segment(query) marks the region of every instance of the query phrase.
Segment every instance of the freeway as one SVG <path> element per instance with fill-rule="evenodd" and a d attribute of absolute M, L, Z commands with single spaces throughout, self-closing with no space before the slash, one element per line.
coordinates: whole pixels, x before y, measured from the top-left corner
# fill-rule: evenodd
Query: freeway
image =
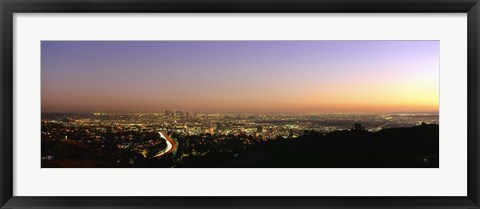
<path fill-rule="evenodd" d="M 167 145 L 165 149 L 159 151 L 154 157 L 157 158 L 169 153 L 173 152 L 177 149 L 177 145 L 175 141 L 171 140 L 166 134 L 162 132 L 157 132 L 159 133 L 161 138 L 163 138 L 166 142 Z"/>

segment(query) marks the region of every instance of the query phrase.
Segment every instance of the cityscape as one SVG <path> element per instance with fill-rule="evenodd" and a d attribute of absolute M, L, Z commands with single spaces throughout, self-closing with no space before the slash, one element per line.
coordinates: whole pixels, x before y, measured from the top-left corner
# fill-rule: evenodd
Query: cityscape
<path fill-rule="evenodd" d="M 54 113 L 42 114 L 42 167 L 135 167 L 142 166 L 149 167 L 158 165 L 171 167 L 200 166 L 223 167 L 254 166 L 256 162 L 248 162 L 243 155 L 250 157 L 256 157 L 256 153 L 252 153 L 256 146 L 282 141 L 293 143 L 297 140 L 302 141 L 304 136 L 315 135 L 324 136 L 331 133 L 340 132 L 377 132 L 394 128 L 422 126 L 438 124 L 438 114 L 428 113 L 355 114 L 225 114 L 221 113 L 205 114 L 166 110 L 165 113 L 126 114 L 110 113 Z M 215 155 L 221 155 L 225 160 L 221 162 L 200 163 L 196 161 L 203 157 L 207 158 Z M 429 160 L 438 159 L 438 155 L 426 155 L 421 160 Z M 70 151 L 65 153 L 57 149 L 65 149 Z M 74 153 L 84 149 L 86 153 Z M 263 156 L 258 156 L 261 162 Z M 364 120 L 363 124 L 356 123 Z"/>
<path fill-rule="evenodd" d="M 438 41 L 42 41 L 41 136 L 41 168 L 439 168 L 439 90 Z"/>

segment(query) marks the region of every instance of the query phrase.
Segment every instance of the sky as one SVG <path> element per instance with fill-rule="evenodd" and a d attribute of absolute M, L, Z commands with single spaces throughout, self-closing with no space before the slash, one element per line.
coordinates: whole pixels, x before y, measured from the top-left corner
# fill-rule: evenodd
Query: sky
<path fill-rule="evenodd" d="M 163 112 L 168 109 L 198 112 L 265 113 L 369 113 L 392 112 L 438 112 L 439 104 L 439 41 L 434 41 L 41 41 L 41 96 L 42 112 Z"/>

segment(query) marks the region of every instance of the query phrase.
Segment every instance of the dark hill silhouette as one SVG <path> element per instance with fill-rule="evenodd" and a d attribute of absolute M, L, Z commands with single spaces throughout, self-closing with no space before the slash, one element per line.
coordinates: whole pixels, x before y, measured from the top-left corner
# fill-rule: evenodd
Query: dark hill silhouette
<path fill-rule="evenodd" d="M 209 149 L 209 154 L 184 157 L 180 162 L 174 154 L 168 154 L 160 158 L 143 157 L 139 154 L 113 149 L 95 149 L 73 140 L 42 141 L 42 148 L 47 156 L 49 152 L 55 155 L 55 159 L 46 161 L 42 160 L 42 167 L 174 167 L 182 167 L 193 168 L 197 167 L 260 168 L 439 168 L 439 126 L 435 124 L 424 124 L 412 127 L 383 129 L 377 132 L 366 131 L 359 123 L 352 130 L 336 131 L 325 134 L 306 130 L 303 135 L 297 138 L 289 139 L 280 138 L 259 143 L 247 149 L 242 149 L 240 144 L 231 145 L 233 152 L 218 152 L 215 148 Z M 128 159 L 136 159 L 133 164 L 128 163 Z M 231 139 L 236 142 L 240 139 Z"/>
<path fill-rule="evenodd" d="M 86 168 L 93 167 L 97 168 L 106 167 L 110 167 L 114 163 L 114 159 L 106 153 L 100 150 L 96 150 L 89 147 L 85 145 L 72 140 L 65 139 L 60 141 L 51 142 L 47 143 L 47 142 L 42 143 L 42 146 L 49 146 L 54 147 L 51 149 L 63 150 L 61 151 L 55 152 L 57 155 L 53 160 L 49 161 L 42 161 L 42 167 L 45 168 L 59 167 L 68 168 Z"/>
<path fill-rule="evenodd" d="M 345 131 L 337 131 L 325 134 L 310 132 L 296 139 L 279 139 L 272 141 L 263 142 L 247 152 L 237 153 L 233 155 L 221 155 L 213 154 L 205 157 L 201 160 L 187 161 L 180 167 L 239 167 L 248 168 L 252 167 L 275 168 L 408 168 L 439 167 L 439 126 L 434 124 L 423 124 L 408 128 L 394 128 L 386 129 L 376 132 L 368 132 L 361 128 Z M 210 162 L 218 162 L 213 164 Z"/>

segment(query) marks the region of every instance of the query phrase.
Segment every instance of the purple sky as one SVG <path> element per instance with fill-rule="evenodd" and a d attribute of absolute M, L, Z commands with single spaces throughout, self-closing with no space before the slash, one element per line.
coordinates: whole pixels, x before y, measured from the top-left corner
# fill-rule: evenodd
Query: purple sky
<path fill-rule="evenodd" d="M 359 112 L 438 111 L 439 83 L 439 41 L 434 41 L 41 41 L 42 112 L 162 112 L 166 109 L 173 109 L 198 112 Z"/>

